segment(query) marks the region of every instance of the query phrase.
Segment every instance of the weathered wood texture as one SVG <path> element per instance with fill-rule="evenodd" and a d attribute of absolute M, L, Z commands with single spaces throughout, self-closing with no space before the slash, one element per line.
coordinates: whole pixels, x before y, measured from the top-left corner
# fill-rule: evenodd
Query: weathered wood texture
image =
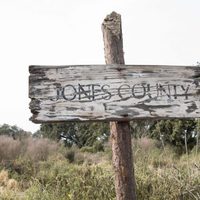
<path fill-rule="evenodd" d="M 95 120 L 114 120 L 121 121 L 142 118 L 183 118 L 200 117 L 200 67 L 178 66 L 148 66 L 102 65 L 96 66 L 72 66 L 56 67 L 30 66 L 29 91 L 29 96 L 32 100 L 30 104 L 30 108 L 33 114 L 32 120 L 35 122 L 42 122 L 74 120 L 80 121 Z"/>
<path fill-rule="evenodd" d="M 112 155 L 113 165 L 115 172 L 115 182 L 116 200 L 136 200 L 136 191 L 134 171 L 133 162 L 132 147 L 131 143 L 130 122 L 110 122 L 110 130 L 111 134 L 110 139 L 112 146 Z M 122 33 L 121 22 L 121 16 L 114 12 L 106 17 L 102 25 L 104 44 L 105 58 L 106 64 L 124 64 L 123 45 Z"/>

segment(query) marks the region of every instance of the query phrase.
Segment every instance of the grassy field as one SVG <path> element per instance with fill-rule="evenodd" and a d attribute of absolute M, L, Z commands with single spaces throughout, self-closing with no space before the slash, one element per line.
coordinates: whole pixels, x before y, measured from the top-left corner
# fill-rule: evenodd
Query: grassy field
<path fill-rule="evenodd" d="M 15 140 L 4 136 L 0 136 L 0 199 L 5 200 L 70 200 L 110 200 L 115 199 L 114 180 L 111 159 L 112 155 L 109 143 L 105 144 L 104 151 L 93 153 L 92 148 L 88 148 L 78 149 L 74 147 L 67 149 L 61 144 L 56 143 L 47 139 L 38 139 L 28 138 L 21 141 Z M 172 147 L 167 146 L 163 149 L 159 142 L 147 138 L 143 138 L 133 142 L 135 169 L 137 188 L 137 194 L 138 200 L 185 200 L 200 199 L 200 154 L 195 150 L 188 155 L 177 155 Z"/>

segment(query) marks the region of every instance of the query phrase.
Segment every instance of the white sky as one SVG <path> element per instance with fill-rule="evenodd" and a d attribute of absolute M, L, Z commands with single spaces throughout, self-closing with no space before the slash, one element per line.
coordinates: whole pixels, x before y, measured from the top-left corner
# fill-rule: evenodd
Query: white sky
<path fill-rule="evenodd" d="M 200 0 L 83 0 L 0 0 L 0 94 L 0 124 L 7 123 L 11 125 L 16 125 L 28 131 L 36 131 L 39 127 L 28 120 L 31 115 L 29 110 L 28 85 L 28 66 L 33 64 L 44 65 L 96 64 L 104 64 L 103 42 L 101 28 L 101 24 L 104 18 L 114 10 L 122 15 L 124 46 L 126 64 L 154 64 L 195 65 L 200 59 Z"/>

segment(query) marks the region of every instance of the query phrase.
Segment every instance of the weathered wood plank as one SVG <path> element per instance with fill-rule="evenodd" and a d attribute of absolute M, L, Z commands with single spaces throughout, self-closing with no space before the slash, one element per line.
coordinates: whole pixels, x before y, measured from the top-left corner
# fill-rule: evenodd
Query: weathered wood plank
<path fill-rule="evenodd" d="M 89 66 L 29 66 L 30 73 L 29 82 L 29 96 L 31 99 L 30 108 L 33 114 L 31 120 L 37 123 L 44 122 L 65 121 L 110 120 L 114 120 L 123 121 L 140 118 L 185 118 L 200 117 L 200 68 L 193 66 L 181 66 L 125 65 L 93 65 Z"/>

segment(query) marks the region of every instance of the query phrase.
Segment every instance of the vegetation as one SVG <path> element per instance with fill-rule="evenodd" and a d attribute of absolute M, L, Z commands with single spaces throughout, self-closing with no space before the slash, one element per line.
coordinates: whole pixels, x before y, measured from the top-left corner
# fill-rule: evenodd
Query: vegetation
<path fill-rule="evenodd" d="M 7 124 L 4 124 L 0 126 L 0 135 L 6 135 L 12 137 L 14 139 L 21 139 L 29 136 L 32 134 L 29 132 L 25 131 L 17 126 L 16 125 L 12 126 L 11 126 Z"/>
<path fill-rule="evenodd" d="M 67 147 L 61 142 L 53 141 L 46 138 L 34 138 L 30 137 L 19 140 L 15 140 L 11 137 L 7 136 L 0 136 L 0 199 L 9 200 L 14 200 L 18 199 L 23 200 L 65 200 L 63 199 L 75 200 L 79 199 L 88 200 L 92 199 L 99 200 L 114 200 L 115 196 L 113 176 L 113 172 L 111 162 L 111 151 L 109 143 L 103 142 L 103 152 L 92 146 L 79 148 L 76 146 Z M 186 200 L 199 199 L 200 195 L 200 153 L 194 149 L 190 151 L 190 154 L 178 154 L 174 147 L 164 144 L 164 149 L 161 141 L 144 137 L 133 140 L 135 165 L 135 170 L 137 186 L 137 195 L 139 200 L 168 200 L 181 199 Z"/>
<path fill-rule="evenodd" d="M 185 146 L 187 142 L 188 151 L 192 150 L 196 144 L 197 134 L 200 128 L 200 124 L 199 120 L 191 119 L 193 120 L 183 120 L 175 119 L 173 120 L 142 120 L 134 122 L 131 122 L 131 126 L 133 138 L 149 137 L 157 140 L 162 141 L 162 145 L 167 145 L 169 144 L 173 146 L 179 154 L 185 153 Z M 91 123 L 65 122 L 67 123 L 42 124 L 40 130 L 34 135 L 37 137 L 44 137 L 59 141 L 62 138 L 65 143 L 65 145 L 69 147 L 75 145 L 80 148 L 85 147 L 92 147 L 96 142 L 101 143 L 108 141 L 109 135 L 109 124 L 104 122 L 96 123 Z"/>
<path fill-rule="evenodd" d="M 66 146 L 71 147 L 72 145 L 76 145 L 77 147 L 81 148 L 85 146 L 92 146 L 98 141 L 103 143 L 104 142 L 108 139 L 109 131 L 108 127 L 108 123 L 103 122 L 97 123 L 91 123 L 87 122 L 83 123 L 73 122 L 64 122 L 66 123 L 42 124 L 40 130 L 34 135 L 37 136 L 41 136 L 52 139 L 56 140 L 60 140 L 62 138 Z"/>
<path fill-rule="evenodd" d="M 150 129 L 150 137 L 154 138 L 163 142 L 163 144 L 170 144 L 175 147 L 176 147 L 177 152 L 181 153 L 181 154 L 185 152 L 186 150 L 185 146 L 187 142 L 187 150 L 192 150 L 196 144 L 197 130 L 198 126 L 196 125 L 199 125 L 197 121 L 193 120 L 183 120 L 175 119 L 173 120 L 162 120 L 158 121 L 151 126 Z"/>

